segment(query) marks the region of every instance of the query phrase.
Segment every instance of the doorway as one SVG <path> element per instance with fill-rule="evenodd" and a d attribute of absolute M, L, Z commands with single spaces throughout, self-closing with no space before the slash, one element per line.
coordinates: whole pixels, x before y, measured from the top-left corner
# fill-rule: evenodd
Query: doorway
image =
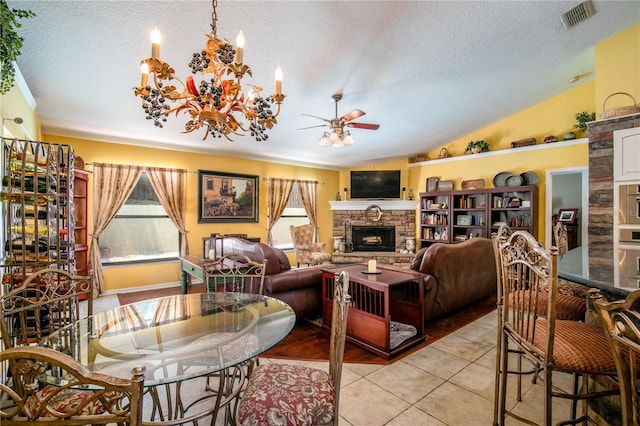
<path fill-rule="evenodd" d="M 571 209 L 578 208 L 577 216 L 577 230 L 576 247 L 586 247 L 588 232 L 588 167 L 573 167 L 575 168 L 551 169 L 546 171 L 545 228 L 544 241 L 548 242 L 546 246 L 550 246 L 552 239 L 553 217 L 561 209 Z"/>

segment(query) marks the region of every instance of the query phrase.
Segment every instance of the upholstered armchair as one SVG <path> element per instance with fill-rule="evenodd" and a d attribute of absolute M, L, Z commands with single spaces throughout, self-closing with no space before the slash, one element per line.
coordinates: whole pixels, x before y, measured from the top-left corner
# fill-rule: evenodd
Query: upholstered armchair
<path fill-rule="evenodd" d="M 298 267 L 301 264 L 315 265 L 324 263 L 331 260 L 331 253 L 324 253 L 325 243 L 313 242 L 314 232 L 314 226 L 311 224 L 306 224 L 297 227 L 293 225 L 290 226 L 290 230 Z"/>

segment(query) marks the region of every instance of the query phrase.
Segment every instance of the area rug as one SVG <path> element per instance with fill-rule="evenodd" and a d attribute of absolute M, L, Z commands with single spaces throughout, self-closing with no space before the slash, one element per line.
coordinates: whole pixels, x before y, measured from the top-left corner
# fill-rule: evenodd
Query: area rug
<path fill-rule="evenodd" d="M 353 344 L 347 342 L 345 346 L 344 363 L 378 364 L 385 365 L 390 364 L 426 346 L 495 310 L 496 306 L 495 298 L 487 298 L 475 304 L 436 320 L 428 322 L 425 326 L 425 342 L 410 349 L 389 360 L 384 359 Z M 262 354 L 266 358 L 289 359 L 317 361 L 327 361 L 329 353 L 329 331 L 321 326 L 321 322 L 316 319 L 311 319 L 298 322 L 288 336 L 272 348 Z M 182 293 L 180 287 L 168 288 L 119 294 L 118 298 L 121 305 L 148 299 L 173 295 Z M 201 293 L 205 290 L 203 284 L 196 284 L 189 287 L 188 293 Z"/>

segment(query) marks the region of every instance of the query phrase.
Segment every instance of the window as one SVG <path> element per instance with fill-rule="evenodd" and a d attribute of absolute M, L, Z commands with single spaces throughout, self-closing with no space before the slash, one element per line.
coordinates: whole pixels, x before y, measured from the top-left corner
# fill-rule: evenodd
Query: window
<path fill-rule="evenodd" d="M 273 245 L 281 249 L 293 249 L 293 246 L 289 227 L 292 225 L 297 226 L 309 223 L 308 217 L 303 205 L 301 195 L 299 189 L 298 184 L 294 182 L 285 210 L 280 218 L 272 228 Z"/>
<path fill-rule="evenodd" d="M 139 263 L 178 258 L 179 232 L 160 203 L 152 187 L 147 174 L 143 173 L 133 191 L 116 216 L 99 238 L 99 247 L 103 264 Z"/>

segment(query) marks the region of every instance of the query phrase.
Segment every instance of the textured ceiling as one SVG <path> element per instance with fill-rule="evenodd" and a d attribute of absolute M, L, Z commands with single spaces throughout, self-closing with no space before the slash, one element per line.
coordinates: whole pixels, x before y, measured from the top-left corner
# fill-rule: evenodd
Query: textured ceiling
<path fill-rule="evenodd" d="M 150 55 L 149 32 L 156 26 L 162 34 L 161 58 L 174 67 L 179 75 L 186 78 L 191 53 L 202 50 L 211 22 L 211 2 L 200 1 L 8 1 L 9 7 L 33 10 L 38 16 L 24 21 L 19 33 L 26 39 L 18 65 L 34 97 L 44 133 L 172 149 L 251 158 L 336 169 L 373 164 L 384 159 L 404 158 L 428 151 L 571 88 L 569 76 L 582 75 L 579 84 L 593 77 L 595 44 L 640 21 L 639 1 L 594 1 L 595 16 L 566 31 L 559 16 L 579 3 L 575 1 L 472 1 L 218 1 L 218 34 L 234 43 L 237 32 L 243 29 L 246 40 L 244 60 L 253 70 L 251 82 L 265 87 L 266 94 L 274 91 L 273 74 L 278 63 L 284 71 L 283 92 L 287 94 L 278 122 L 266 142 L 257 142 L 249 136 L 236 137 L 232 143 L 224 139 L 202 139 L 203 133 L 182 134 L 185 118 L 171 118 L 163 130 L 144 118 L 144 114 L 132 89 L 140 83 L 139 61 Z M 338 148 L 319 146 L 323 128 L 297 129 L 323 123 L 302 113 L 330 118 L 334 116 L 333 92 L 345 93 L 339 107 L 340 116 L 358 107 L 368 114 L 355 121 L 381 124 L 378 131 L 352 129 L 355 145 Z"/>

